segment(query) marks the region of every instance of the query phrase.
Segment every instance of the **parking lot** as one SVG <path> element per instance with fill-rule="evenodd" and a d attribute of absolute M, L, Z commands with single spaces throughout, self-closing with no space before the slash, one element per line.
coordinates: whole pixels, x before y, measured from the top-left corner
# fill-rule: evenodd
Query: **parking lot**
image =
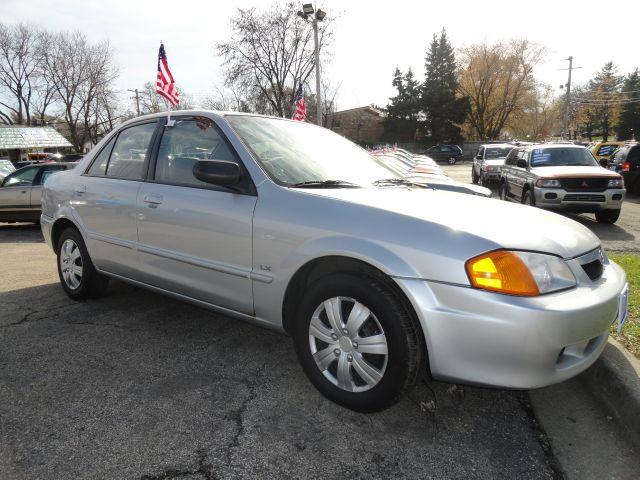
<path fill-rule="evenodd" d="M 119 478 L 136 479 L 311 478 L 559 478 L 558 463 L 533 414 L 529 393 L 486 389 L 426 381 L 394 407 L 380 414 L 359 415 L 325 400 L 302 374 L 290 338 L 114 281 L 106 298 L 73 303 L 58 284 L 54 254 L 43 242 L 38 226 L 0 224 L 3 268 L 0 289 L 0 479 Z M 626 203 L 619 225 L 605 227 L 579 215 L 579 220 L 596 231 L 611 249 L 621 242 L 638 246 L 638 201 Z M 446 168 L 465 182 L 471 168 L 466 164 Z M 562 390 L 548 389 L 537 395 L 551 399 L 563 396 Z"/>

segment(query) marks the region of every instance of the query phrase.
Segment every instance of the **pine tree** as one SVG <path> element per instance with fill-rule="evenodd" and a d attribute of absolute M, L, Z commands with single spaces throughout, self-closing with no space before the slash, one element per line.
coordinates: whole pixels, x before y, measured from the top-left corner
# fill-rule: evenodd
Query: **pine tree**
<path fill-rule="evenodd" d="M 637 69 L 625 77 L 622 88 L 624 98 L 627 102 L 623 104 L 619 116 L 617 126 L 617 134 L 620 139 L 625 140 L 636 138 L 640 138 L 640 71 Z"/>
<path fill-rule="evenodd" d="M 384 122 L 384 136 L 385 140 L 393 142 L 409 142 L 414 141 L 416 131 L 419 125 L 420 105 L 420 82 L 416 80 L 411 69 L 404 74 L 396 67 L 393 76 L 392 85 L 396 88 L 397 94 L 390 98 L 390 102 L 387 108 L 387 116 Z"/>
<path fill-rule="evenodd" d="M 425 80 L 422 87 L 422 109 L 426 118 L 425 127 L 432 143 L 458 143 L 461 139 L 461 130 L 459 126 L 465 119 L 468 107 L 468 99 L 457 97 L 458 84 L 454 51 L 443 28 L 439 38 L 434 34 L 433 38 L 425 59 Z"/>
<path fill-rule="evenodd" d="M 619 91 L 620 82 L 620 78 L 616 73 L 616 68 L 612 62 L 607 62 L 603 67 L 588 84 L 587 94 L 585 102 L 586 107 L 585 117 L 592 119 L 595 127 L 600 129 L 604 142 L 609 139 L 611 129 L 616 113 L 618 103 L 611 101 L 617 98 L 615 93 Z"/>

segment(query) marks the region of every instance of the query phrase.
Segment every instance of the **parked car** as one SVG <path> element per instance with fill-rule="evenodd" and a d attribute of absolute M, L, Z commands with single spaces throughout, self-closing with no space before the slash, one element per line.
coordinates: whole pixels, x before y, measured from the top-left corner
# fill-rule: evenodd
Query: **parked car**
<path fill-rule="evenodd" d="M 628 191 L 638 194 L 640 194 L 640 144 L 636 143 L 629 143 L 617 150 L 611 163 L 610 167 L 621 174 L 624 180 L 625 185 Z"/>
<path fill-rule="evenodd" d="M 613 158 L 616 152 L 620 147 L 624 146 L 625 142 L 617 141 L 610 141 L 606 142 L 598 142 L 594 144 L 591 148 L 592 153 L 601 166 L 607 167 L 609 163 Z"/>
<path fill-rule="evenodd" d="M 81 160 L 84 156 L 84 154 L 74 153 L 70 153 L 72 154 L 66 154 L 62 157 L 61 161 L 64 162 L 77 162 Z"/>
<path fill-rule="evenodd" d="M 580 146 L 565 144 L 540 144 L 512 149 L 502 168 L 500 184 L 500 198 L 538 207 L 579 213 L 588 212 L 595 213 L 596 220 L 600 223 L 615 223 L 619 217 L 626 191 L 623 180 L 619 174 L 601 167 L 587 148 Z"/>
<path fill-rule="evenodd" d="M 9 174 L 15 171 L 16 169 L 13 164 L 9 159 L 4 158 L 0 158 L 0 181 L 1 181 Z"/>
<path fill-rule="evenodd" d="M 515 146 L 511 144 L 488 144 L 479 146 L 478 151 L 474 157 L 472 168 L 472 183 L 483 185 L 490 183 L 497 183 L 500 179 L 501 168 L 508 154 Z"/>
<path fill-rule="evenodd" d="M 42 187 L 46 179 L 54 173 L 71 168 L 76 164 L 67 163 L 45 163 L 25 167 L 14 171 L 5 177 L 0 184 L 0 222 L 39 222 L 41 213 L 41 205 Z"/>
<path fill-rule="evenodd" d="M 423 154 L 437 161 L 446 162 L 452 165 L 463 159 L 463 154 L 462 150 L 459 146 L 455 145 L 437 145 L 427 149 Z"/>
<path fill-rule="evenodd" d="M 611 322 L 624 323 L 628 288 L 624 271 L 605 256 L 598 237 L 580 223 L 546 211 L 480 197 L 389 183 L 389 172 L 368 153 L 334 132 L 311 124 L 249 114 L 183 111 L 171 113 L 171 126 L 165 113 L 130 119 L 105 137 L 74 170 L 53 175 L 45 184 L 41 222 L 44 239 L 55 250 L 61 285 L 71 299 L 82 299 L 103 293 L 111 277 L 291 334 L 303 371 L 324 396 L 351 409 L 370 412 L 390 407 L 427 367 L 435 378 L 499 387 L 536 388 L 565 380 L 590 367 L 605 347 Z M 208 152 L 203 160 L 184 154 L 195 146 Z"/>

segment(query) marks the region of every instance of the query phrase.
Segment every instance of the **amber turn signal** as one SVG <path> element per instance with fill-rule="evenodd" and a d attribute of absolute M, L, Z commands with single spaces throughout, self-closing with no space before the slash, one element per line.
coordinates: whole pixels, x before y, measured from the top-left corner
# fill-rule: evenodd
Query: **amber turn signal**
<path fill-rule="evenodd" d="M 536 296 L 540 294 L 537 284 L 528 267 L 515 252 L 499 250 L 483 254 L 467 261 L 465 265 L 468 277 L 473 287 L 507 294 L 525 296 Z"/>

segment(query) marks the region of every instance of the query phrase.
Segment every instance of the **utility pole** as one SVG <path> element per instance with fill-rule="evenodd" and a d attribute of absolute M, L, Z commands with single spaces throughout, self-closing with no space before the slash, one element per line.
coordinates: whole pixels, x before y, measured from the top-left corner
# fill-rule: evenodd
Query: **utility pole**
<path fill-rule="evenodd" d="M 563 59 L 569 61 L 569 69 L 561 69 L 564 70 L 568 70 L 568 80 L 566 84 L 566 103 L 565 108 L 564 129 L 564 133 L 570 137 L 569 125 L 571 94 L 572 70 L 574 69 L 583 68 L 581 67 L 573 67 L 573 56 L 569 56 L 567 59 Z"/>
<path fill-rule="evenodd" d="M 135 96 L 129 98 L 134 99 L 135 97 L 136 103 L 137 116 L 140 116 L 140 109 L 139 96 L 139 92 L 137 88 L 135 90 L 129 89 L 127 90 L 136 94 L 135 95 Z"/>

